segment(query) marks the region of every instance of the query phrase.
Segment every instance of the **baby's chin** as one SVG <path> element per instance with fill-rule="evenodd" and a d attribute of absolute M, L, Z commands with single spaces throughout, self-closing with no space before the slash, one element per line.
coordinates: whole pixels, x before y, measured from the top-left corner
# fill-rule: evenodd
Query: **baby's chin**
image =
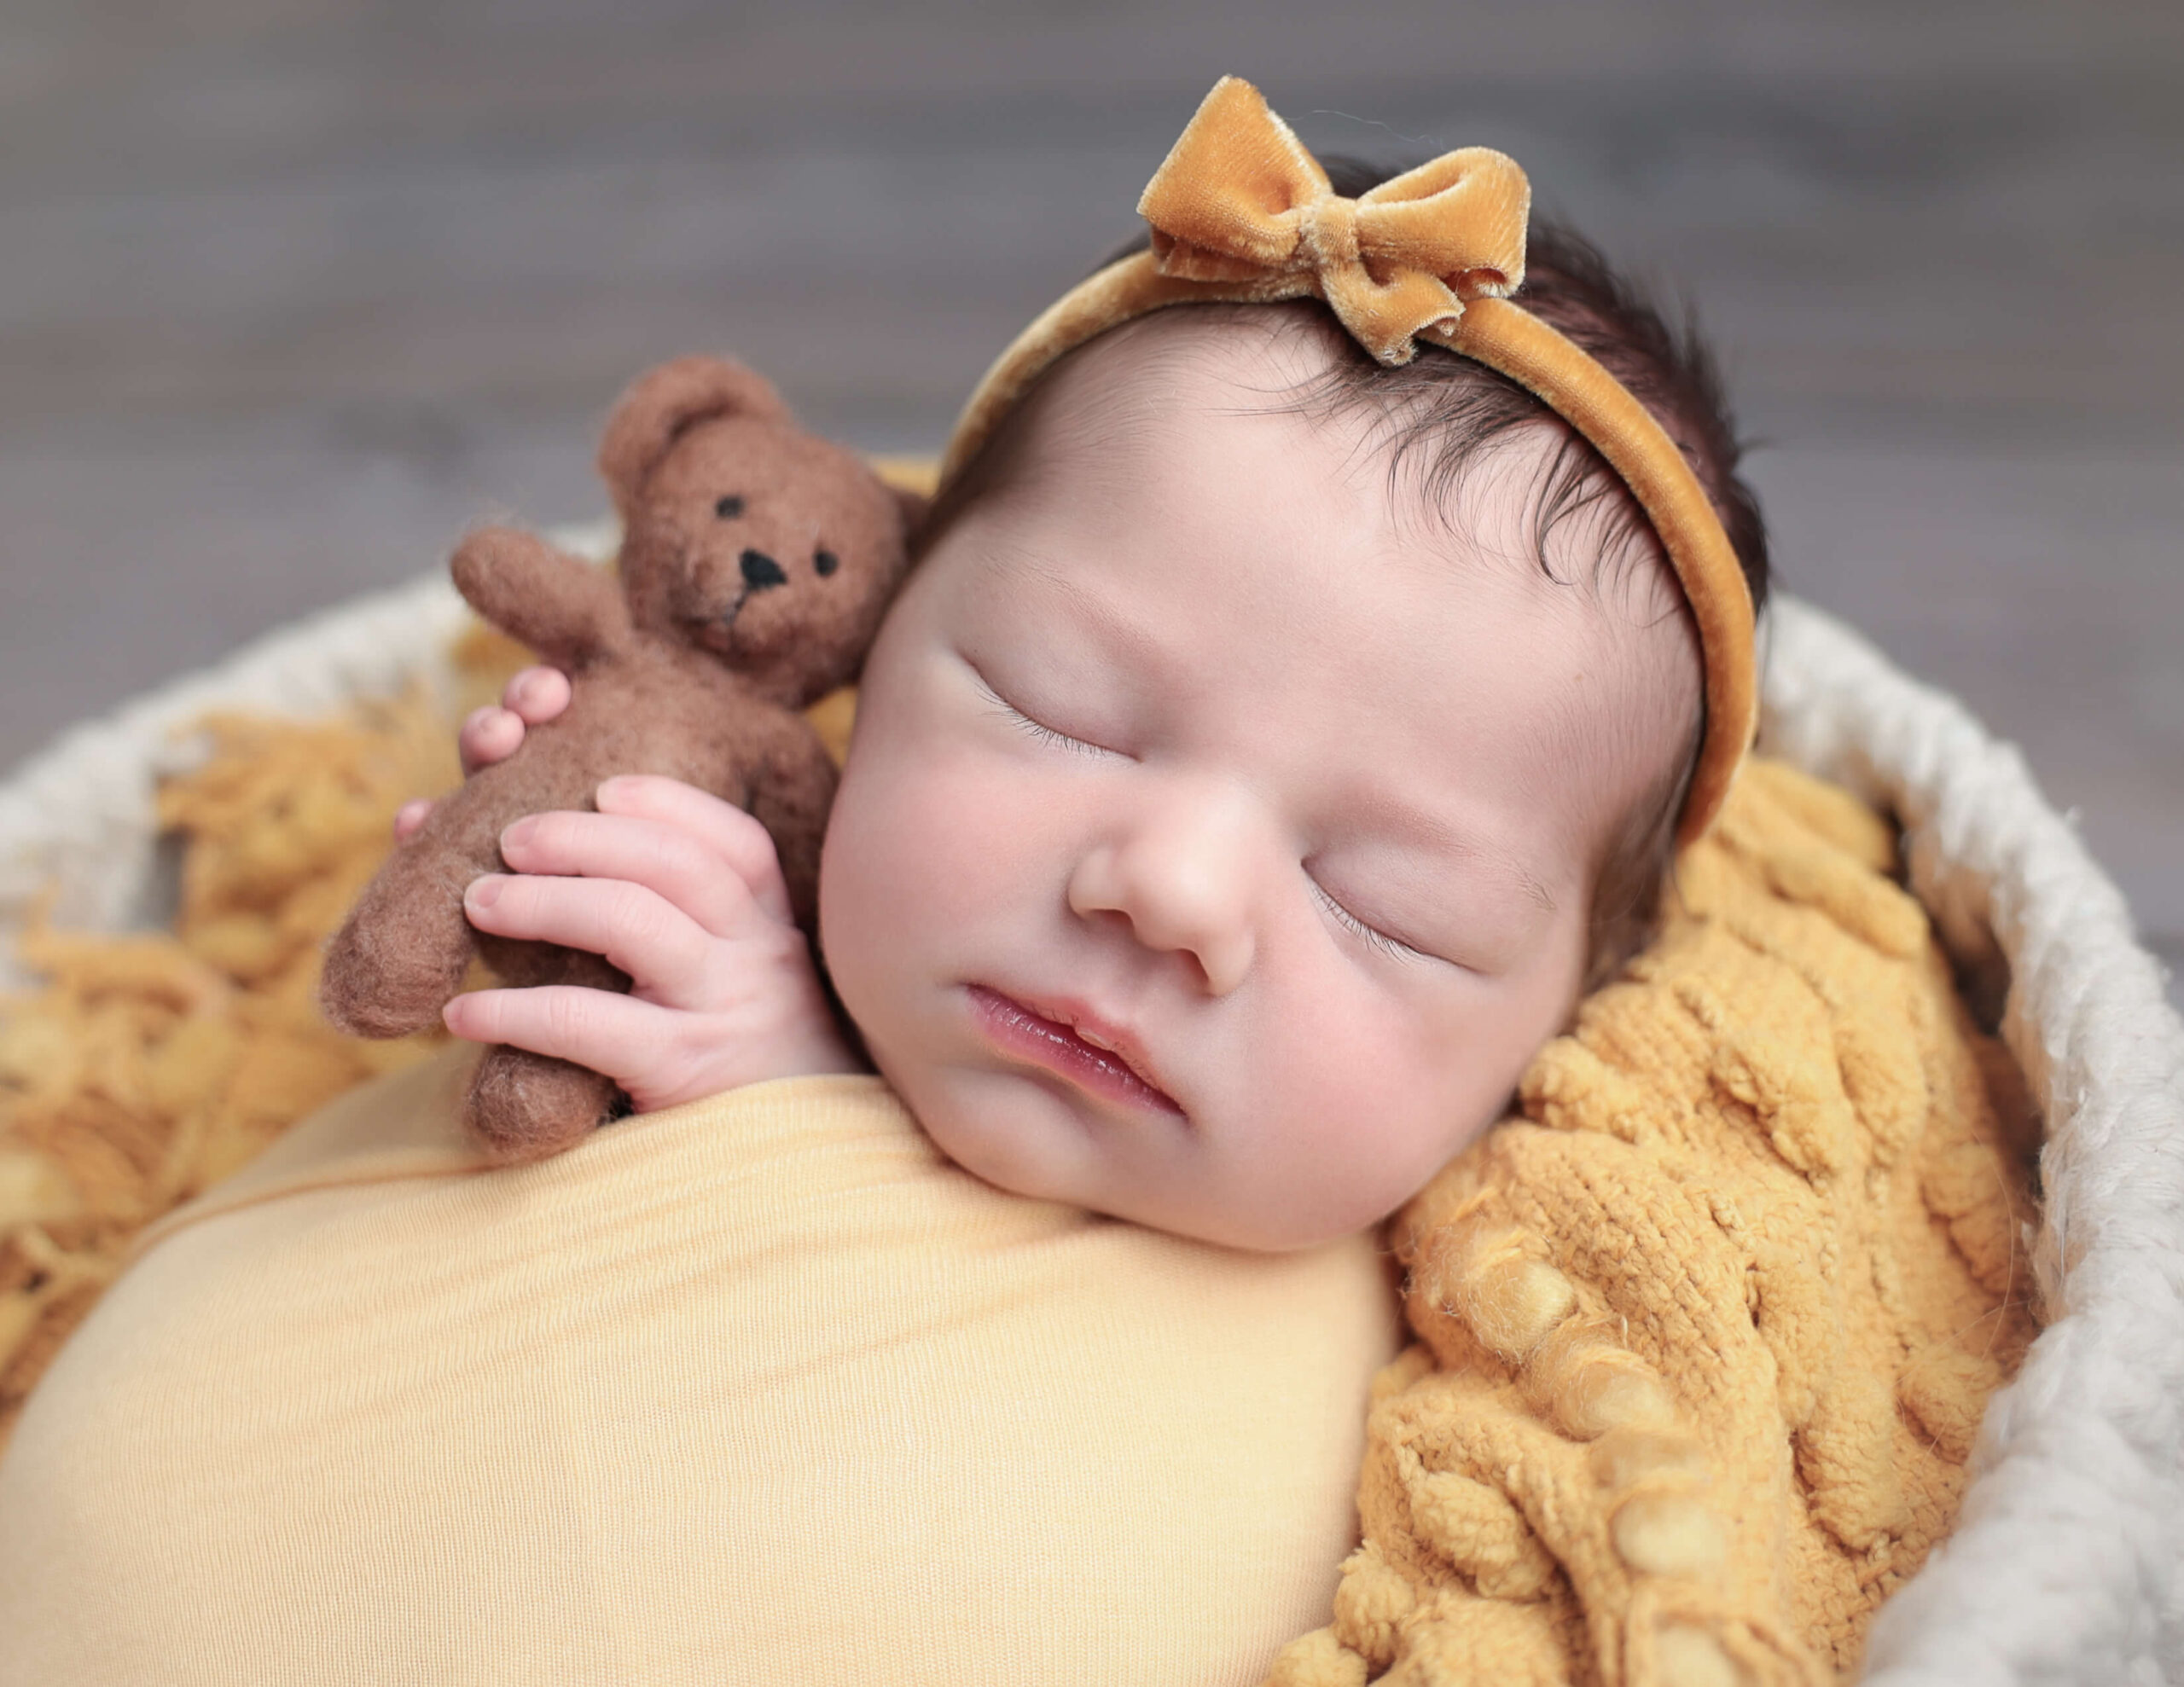
<path fill-rule="evenodd" d="M 1378 1232 L 1492 1122 L 1492 1116 L 1444 1141 L 1412 1148 L 1409 1164 L 1395 1164 L 1396 1146 L 1371 1167 L 1372 1175 L 1347 1179 L 1305 1167 L 1287 1179 L 1176 1190 L 1165 1187 L 1122 1190 L 1099 1209 L 1139 1223 L 1234 1249 L 1266 1254 L 1294 1254 Z"/>
<path fill-rule="evenodd" d="M 874 1048 L 874 1064 L 897 1093 L 933 1145 L 953 1163 L 997 1189 L 1027 1198 L 1088 1207 L 1085 1193 L 1098 1182 L 1099 1157 L 1081 1127 L 1074 1126 L 1057 1101 L 1042 1105 L 1037 1086 L 1018 1075 L 892 1060 L 884 1048 Z"/>
<path fill-rule="evenodd" d="M 1277 1255 L 1309 1250 L 1375 1230 L 1414 1192 L 1346 1191 L 1350 1198 L 1330 1200 L 1323 1186 L 1289 1191 L 1207 1188 L 1203 1181 L 1177 1175 L 1145 1177 L 1116 1163 L 1082 1128 L 1041 1116 L 1046 1110 L 1020 1104 L 1015 1106 L 934 1106 L 930 1119 L 913 1104 L 912 1110 L 940 1153 L 983 1181 L 1010 1194 L 1072 1207 L 1183 1238 L 1238 1251 Z"/>
<path fill-rule="evenodd" d="M 1206 1232 L 1204 1220 L 1228 1215 L 1200 1212 L 1178 1197 L 1178 1176 L 1155 1179 L 1131 1175 L 1098 1140 L 1100 1129 L 1038 1081 L 1010 1071 L 904 1070 L 880 1056 L 876 1061 L 936 1148 L 953 1163 L 995 1188 L 1025 1198 L 1067 1206 L 1205 1242 L 1223 1239 Z"/>

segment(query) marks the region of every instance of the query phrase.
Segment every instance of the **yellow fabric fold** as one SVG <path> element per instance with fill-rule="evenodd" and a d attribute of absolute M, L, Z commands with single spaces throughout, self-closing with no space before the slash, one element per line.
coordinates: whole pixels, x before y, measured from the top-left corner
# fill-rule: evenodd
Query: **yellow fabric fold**
<path fill-rule="evenodd" d="M 1291 1636 L 1327 1620 L 1336 1567 L 1354 1538 L 1353 1498 L 1368 1377 L 1394 1353 L 1395 1303 L 1384 1260 L 1366 1238 L 1281 1259 L 1234 1254 L 996 1191 L 941 1160 L 876 1078 L 784 1080 L 613 1126 L 563 1157 L 517 1172 L 481 1169 L 453 1122 L 459 1053 L 362 1088 L 300 1125 L 254 1166 L 164 1220 L 41 1380 L 0 1465 L 0 1684 L 58 1687 L 295 1681 L 722 1683 L 779 1681 L 1249 1684 Z"/>

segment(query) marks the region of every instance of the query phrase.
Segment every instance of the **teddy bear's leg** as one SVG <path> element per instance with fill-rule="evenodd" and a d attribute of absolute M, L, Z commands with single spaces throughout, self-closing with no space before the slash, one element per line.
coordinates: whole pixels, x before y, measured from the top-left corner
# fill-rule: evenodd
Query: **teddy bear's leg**
<path fill-rule="evenodd" d="M 609 1116 L 618 1089 L 614 1081 L 573 1063 L 502 1045 L 488 1049 L 477 1067 L 467 1103 L 465 1122 L 473 1139 L 500 1164 L 520 1164 L 553 1157 L 581 1141 Z"/>
<path fill-rule="evenodd" d="M 330 1022 L 346 1033 L 369 1037 L 400 1036 L 439 1025 L 441 1008 L 459 990 L 479 941 L 462 909 L 465 888 L 479 874 L 505 869 L 497 844 L 502 828 L 519 816 L 554 807 L 578 806 L 590 786 L 579 772 L 554 784 L 519 757 L 481 771 L 437 803 L 421 828 L 393 849 L 328 948 L 321 975 L 320 1001 Z"/>
<path fill-rule="evenodd" d="M 488 1049 L 475 1070 L 465 1109 L 465 1122 L 473 1139 L 502 1164 L 518 1164 L 549 1157 L 580 1142 L 610 1116 L 619 1092 L 614 1080 L 572 1062 L 500 1044 Z M 514 988 L 561 983 L 619 992 L 628 989 L 629 978 L 600 957 L 542 944 L 486 941 L 486 958 L 505 984 Z"/>
<path fill-rule="evenodd" d="M 403 1036 L 439 1024 L 442 1006 L 457 992 L 474 949 L 474 935 L 462 912 L 462 888 L 474 871 L 413 846 L 398 849 L 368 888 L 327 948 L 321 976 L 319 1001 L 334 1026 L 351 1035 L 373 1038 Z"/>

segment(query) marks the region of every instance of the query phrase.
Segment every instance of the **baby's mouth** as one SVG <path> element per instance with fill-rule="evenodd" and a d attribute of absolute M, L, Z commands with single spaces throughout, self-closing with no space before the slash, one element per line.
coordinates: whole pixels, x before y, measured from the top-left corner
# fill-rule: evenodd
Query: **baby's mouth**
<path fill-rule="evenodd" d="M 1005 1052 L 1043 1066 L 1098 1097 L 1142 1110 L 1182 1116 L 1184 1110 L 1152 1080 L 1141 1056 L 1124 1037 L 1060 1004 L 1042 1004 L 1046 1012 L 983 985 L 967 987 L 972 1006 L 987 1035 Z"/>

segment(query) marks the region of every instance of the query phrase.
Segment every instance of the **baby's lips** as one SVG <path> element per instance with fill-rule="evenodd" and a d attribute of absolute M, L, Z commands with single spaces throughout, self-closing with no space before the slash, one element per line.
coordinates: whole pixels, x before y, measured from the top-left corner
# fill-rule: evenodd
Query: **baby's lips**
<path fill-rule="evenodd" d="M 1013 994 L 975 983 L 969 988 L 973 1000 L 1008 1041 L 1036 1053 L 1074 1081 L 1121 1078 L 1127 1081 L 1112 1099 L 1134 1101 L 1185 1117 L 1188 1116 L 1160 1081 L 1158 1070 L 1136 1034 L 1075 999 Z M 1096 1081 L 1091 1087 L 1105 1091 L 1107 1084 Z"/>

